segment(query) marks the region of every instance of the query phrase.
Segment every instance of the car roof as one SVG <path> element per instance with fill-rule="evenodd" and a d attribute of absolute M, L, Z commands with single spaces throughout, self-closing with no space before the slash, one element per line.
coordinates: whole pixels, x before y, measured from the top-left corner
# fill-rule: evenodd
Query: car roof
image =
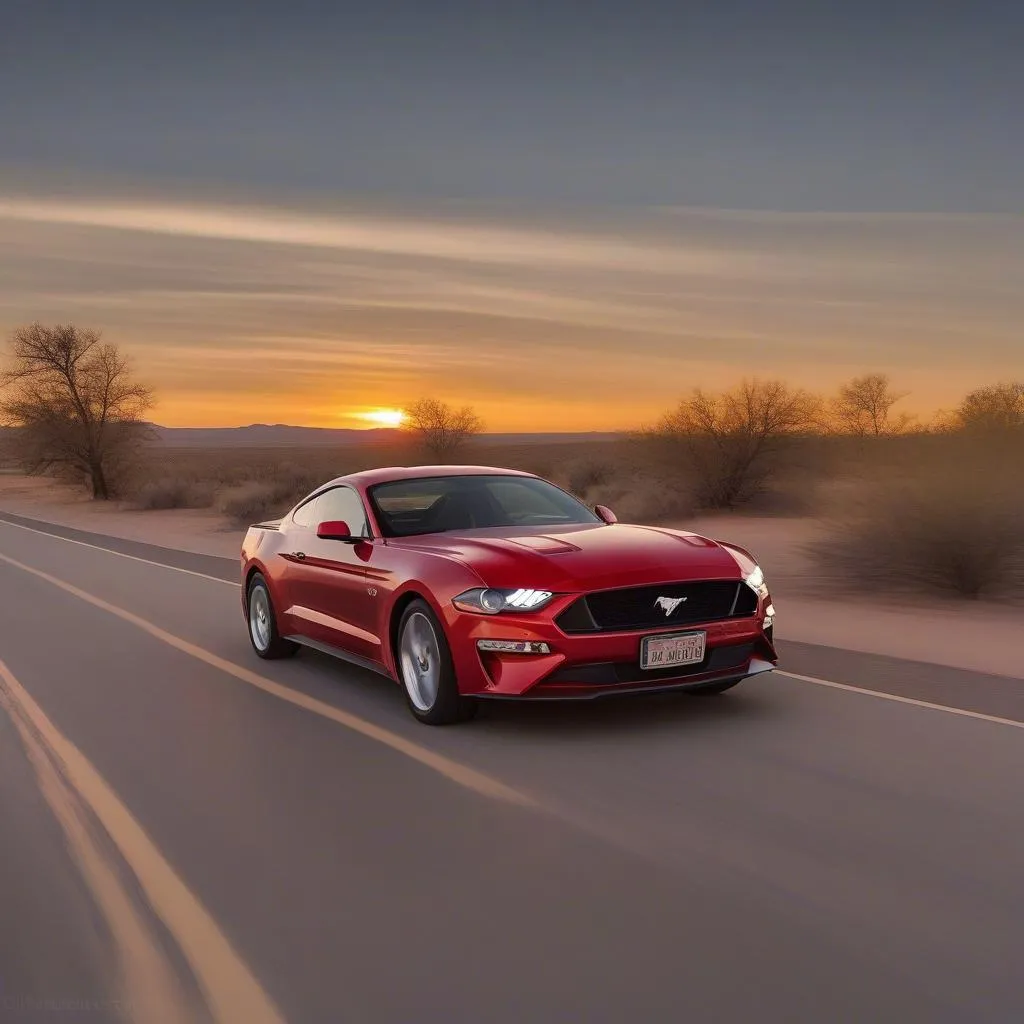
<path fill-rule="evenodd" d="M 368 487 L 388 482 L 420 478 L 495 475 L 532 477 L 536 475 L 527 472 L 505 468 L 478 466 L 446 465 L 424 465 L 420 466 L 375 468 L 354 473 L 330 481 L 331 484 L 344 482 L 361 487 Z"/>

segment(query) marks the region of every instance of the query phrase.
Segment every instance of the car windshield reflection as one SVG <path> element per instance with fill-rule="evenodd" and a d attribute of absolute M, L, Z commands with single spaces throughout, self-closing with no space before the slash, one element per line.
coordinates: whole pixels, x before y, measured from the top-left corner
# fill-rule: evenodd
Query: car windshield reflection
<path fill-rule="evenodd" d="M 602 524 L 602 520 L 580 501 L 551 483 L 535 477 L 479 474 L 475 475 L 414 478 L 381 483 L 369 489 L 369 495 L 383 533 L 391 538 L 478 529 Z"/>

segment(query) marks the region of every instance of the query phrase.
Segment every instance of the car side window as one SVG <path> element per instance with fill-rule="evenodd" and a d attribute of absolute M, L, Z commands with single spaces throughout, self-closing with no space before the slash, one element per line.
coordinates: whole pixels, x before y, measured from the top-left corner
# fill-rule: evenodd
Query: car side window
<path fill-rule="evenodd" d="M 316 524 L 329 521 L 341 521 L 346 523 L 352 537 L 365 537 L 369 535 L 366 513 L 361 499 L 355 491 L 348 487 L 335 487 L 323 493 L 318 500 L 316 512 Z"/>
<path fill-rule="evenodd" d="M 309 528 L 314 526 L 319 520 L 317 517 L 317 507 L 322 496 L 317 496 L 307 501 L 296 509 L 292 517 L 294 523 L 299 526 Z"/>

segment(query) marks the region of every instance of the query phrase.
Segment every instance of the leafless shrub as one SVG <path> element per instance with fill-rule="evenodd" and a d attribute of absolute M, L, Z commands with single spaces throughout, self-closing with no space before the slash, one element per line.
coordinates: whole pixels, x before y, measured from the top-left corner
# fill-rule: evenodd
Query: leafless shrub
<path fill-rule="evenodd" d="M 833 425 L 841 432 L 860 437 L 881 437 L 905 432 L 914 423 L 914 417 L 910 414 L 893 415 L 893 407 L 906 396 L 908 392 L 897 392 L 892 389 L 888 376 L 881 373 L 871 373 L 853 379 L 842 386 L 838 394 L 829 404 Z"/>
<path fill-rule="evenodd" d="M 404 410 L 403 429 L 438 463 L 453 460 L 470 440 L 482 431 L 483 423 L 471 407 L 456 409 L 437 399 L 425 398 L 415 402 Z"/>
<path fill-rule="evenodd" d="M 115 345 L 100 343 L 100 333 L 69 324 L 48 327 L 35 323 L 15 330 L 11 339 L 11 367 L 0 376 L 0 387 L 4 392 L 0 416 L 16 429 L 12 439 L 22 467 L 30 473 L 54 471 L 88 484 L 95 499 L 111 499 L 138 455 L 148 431 L 141 418 L 153 402 L 149 389 L 132 379 L 127 362 Z"/>
<path fill-rule="evenodd" d="M 324 478 L 298 472 L 284 471 L 267 479 L 246 481 L 225 488 L 217 495 L 216 508 L 238 526 L 281 517 L 302 498 L 324 482 Z"/>
<path fill-rule="evenodd" d="M 955 418 L 958 426 L 969 431 L 980 433 L 1024 433 L 1024 382 L 1005 382 L 979 388 L 969 393 L 958 408 Z"/>
<path fill-rule="evenodd" d="M 630 487 L 600 487 L 590 493 L 591 504 L 602 504 L 611 508 L 621 522 L 644 524 L 655 524 L 679 521 L 692 517 L 696 512 L 693 496 L 682 482 L 639 476 L 633 480 Z"/>
<path fill-rule="evenodd" d="M 199 481 L 182 478 L 161 478 L 147 481 L 140 485 L 132 499 L 132 505 L 141 510 L 157 510 L 209 508 L 213 504 L 215 493 L 214 484 L 210 481 Z"/>
<path fill-rule="evenodd" d="M 588 490 L 608 483 L 614 472 L 614 468 L 608 464 L 593 460 L 586 460 L 570 465 L 568 472 L 568 485 L 571 492 L 577 495 L 584 495 Z"/>
<path fill-rule="evenodd" d="M 1020 598 L 1024 582 L 1024 480 L 1000 467 L 959 463 L 955 472 L 930 472 L 908 480 L 871 485 L 861 494 L 861 500 L 836 522 L 826 538 L 808 547 L 807 554 L 817 563 L 824 578 L 840 585 L 883 593 L 898 592 L 942 593 L 975 599 L 1002 594 Z"/>
<path fill-rule="evenodd" d="M 256 522 L 274 518 L 286 511 L 284 503 L 277 500 L 274 486 L 270 483 L 254 481 L 231 486 L 217 496 L 216 506 L 219 512 L 228 518 L 236 525 L 248 525 Z"/>
<path fill-rule="evenodd" d="M 712 395 L 698 388 L 654 428 L 643 435 L 668 463 L 684 467 L 693 482 L 695 497 L 700 506 L 718 509 L 733 509 L 761 493 L 781 465 L 781 456 L 800 435 L 816 429 L 820 421 L 820 400 L 804 391 L 792 389 L 781 381 L 745 381 L 733 390 Z"/>

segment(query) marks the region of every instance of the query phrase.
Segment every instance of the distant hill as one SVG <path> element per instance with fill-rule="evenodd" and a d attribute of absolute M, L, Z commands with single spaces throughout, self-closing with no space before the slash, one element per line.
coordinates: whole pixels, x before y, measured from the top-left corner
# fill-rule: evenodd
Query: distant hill
<path fill-rule="evenodd" d="M 224 428 L 172 428 L 153 424 L 153 429 L 160 441 L 169 447 L 264 447 L 287 446 L 337 446 L 398 443 L 402 433 L 392 428 L 351 429 L 306 427 L 283 424 L 252 424 L 247 426 Z M 607 441 L 622 436 L 614 432 L 594 432 L 566 433 L 551 432 L 547 433 L 525 433 L 483 434 L 476 441 L 481 444 L 520 444 L 564 442 Z"/>
<path fill-rule="evenodd" d="M 252 424 L 247 426 L 226 428 L 173 428 L 152 424 L 152 428 L 161 442 L 172 447 L 247 447 L 340 445 L 384 443 L 397 441 L 397 431 L 389 428 L 361 429 L 338 429 L 295 426 L 283 424 Z"/>

